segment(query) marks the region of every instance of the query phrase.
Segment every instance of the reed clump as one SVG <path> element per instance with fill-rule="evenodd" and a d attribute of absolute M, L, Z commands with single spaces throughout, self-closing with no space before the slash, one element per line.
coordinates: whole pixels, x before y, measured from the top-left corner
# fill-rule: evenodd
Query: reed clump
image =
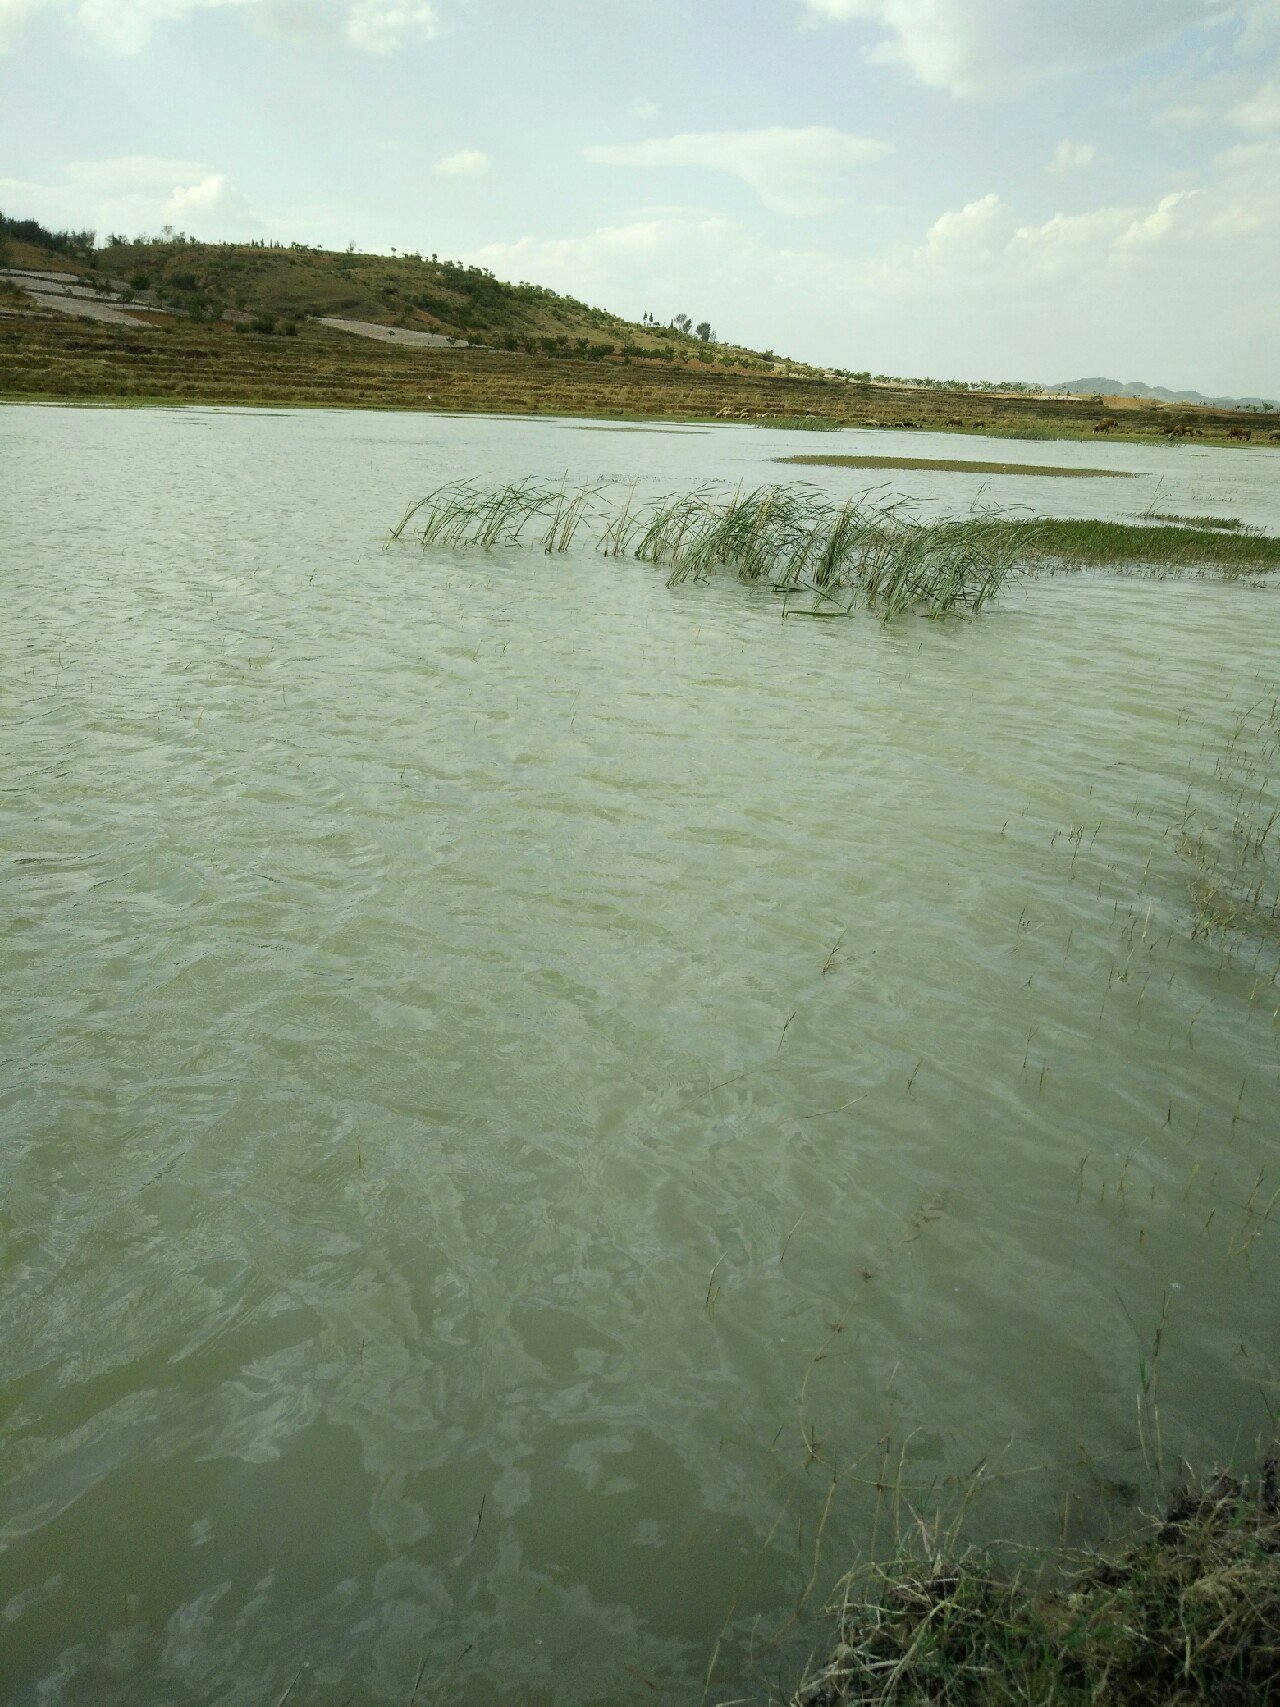
<path fill-rule="evenodd" d="M 389 537 L 399 541 L 411 523 L 416 522 L 415 535 L 424 547 L 435 544 L 454 549 L 468 545 L 489 548 L 518 545 L 530 521 L 551 516 L 565 491 L 528 478 L 496 488 L 487 488 L 470 479 L 447 483 L 410 506 Z"/>
<path fill-rule="evenodd" d="M 907 1703 L 972 1704 L 1054 1703 L 1054 1707 L 1162 1707 L 1193 1702 L 1233 1707 L 1280 1698 L 1280 1469 L 1272 1455 L 1252 1482 L 1225 1475 L 1179 1494 L 1122 1553 L 1076 1560 L 1060 1587 L 1048 1587 L 1001 1567 L 983 1551 L 939 1552 L 916 1544 L 887 1563 L 867 1566 L 844 1579 L 835 1608 L 838 1635 L 830 1659 L 792 1696 L 792 1707 L 906 1707 Z"/>
<path fill-rule="evenodd" d="M 446 484 L 412 505 L 391 533 L 392 541 L 411 536 L 425 546 L 518 546 L 541 524 L 540 541 L 546 553 L 567 551 L 584 530 L 604 555 L 629 555 L 666 569 L 668 586 L 706 578 L 720 569 L 734 570 L 741 580 L 802 598 L 788 614 L 851 615 L 858 607 L 873 610 L 884 622 L 911 612 L 937 617 L 981 609 L 1016 571 L 1024 535 L 1019 523 L 978 514 L 955 521 L 921 522 L 902 506 L 875 507 L 853 499 L 838 504 L 813 487 L 771 485 L 725 494 L 712 486 L 638 502 L 634 485 L 620 506 L 596 486 L 572 491 L 528 479 L 492 489 L 466 480 Z"/>

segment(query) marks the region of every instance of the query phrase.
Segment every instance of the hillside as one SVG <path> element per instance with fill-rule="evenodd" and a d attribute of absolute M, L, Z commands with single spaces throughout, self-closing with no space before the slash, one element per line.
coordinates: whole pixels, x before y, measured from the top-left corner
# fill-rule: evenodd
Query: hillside
<path fill-rule="evenodd" d="M 93 233 L 60 232 L 0 215 L 0 397 L 105 402 L 198 402 L 744 420 L 764 425 L 913 428 L 1019 437 L 1083 437 L 1099 429 L 1125 437 L 1280 443 L 1280 417 L 1164 403 L 1148 396 L 1108 400 L 1050 394 L 1032 385 L 926 381 L 819 367 L 719 342 L 706 324 L 635 322 L 539 286 L 499 281 L 487 270 L 427 256 L 336 253 L 299 245 L 201 244 L 170 231 L 153 240 L 94 242 Z"/>
<path fill-rule="evenodd" d="M 33 221 L 4 220 L 0 215 L 0 267 L 64 270 L 87 282 L 99 282 L 130 306 L 204 322 L 272 317 L 281 324 L 330 317 L 425 333 L 525 354 L 574 354 L 587 359 L 627 356 L 762 371 L 774 365 L 774 358 L 695 336 L 694 331 L 635 322 L 534 284 L 502 282 L 486 269 L 415 253 L 386 255 L 327 251 L 299 244 L 200 244 L 178 234 L 128 241 L 113 235 L 103 247 L 93 248 L 90 233 L 55 233 Z"/>

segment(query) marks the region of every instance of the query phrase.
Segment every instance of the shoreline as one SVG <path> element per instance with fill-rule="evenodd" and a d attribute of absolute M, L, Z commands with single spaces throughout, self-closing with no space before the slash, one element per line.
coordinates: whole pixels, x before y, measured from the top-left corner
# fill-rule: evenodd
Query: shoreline
<path fill-rule="evenodd" d="M 62 316 L 0 316 L 0 401 L 110 407 L 210 406 L 503 415 L 675 424 L 772 426 L 794 430 L 920 431 L 1001 439 L 1090 441 L 1096 432 L 1114 442 L 1164 445 L 1172 459 L 1200 447 L 1280 450 L 1280 415 L 1132 402 L 1127 406 L 989 392 L 952 392 L 836 379 L 674 365 L 640 358 L 589 361 L 484 347 L 407 348 L 403 343 L 357 338 L 305 321 L 288 337 L 225 324 L 172 323 L 140 329 Z"/>
<path fill-rule="evenodd" d="M 813 426 L 786 418 L 727 419 L 708 414 L 574 407 L 521 409 L 509 403 L 499 407 L 407 403 L 396 399 L 309 398 L 292 395 L 247 395 L 231 398 L 222 395 L 14 391 L 0 385 L 0 406 L 122 410 L 218 409 L 269 412 L 313 412 L 423 415 L 439 417 L 576 422 L 645 430 L 749 427 L 770 431 L 859 432 L 878 433 L 903 431 L 897 423 L 852 421 Z M 968 464 L 950 459 L 866 456 L 829 457 L 793 455 L 773 459 L 781 465 L 846 467 L 855 471 L 889 470 L 1018 474 L 1025 477 L 1130 478 L 1132 470 L 1062 469 L 1033 465 Z M 975 423 L 963 425 L 929 425 L 927 432 L 959 439 L 996 439 L 1015 442 L 1076 444 L 1087 441 L 1085 432 L 1027 431 Z M 1152 438 L 1137 432 L 1112 434 L 1109 442 L 1152 447 Z M 1201 449 L 1280 449 L 1264 443 L 1242 448 L 1225 441 L 1210 441 Z"/>

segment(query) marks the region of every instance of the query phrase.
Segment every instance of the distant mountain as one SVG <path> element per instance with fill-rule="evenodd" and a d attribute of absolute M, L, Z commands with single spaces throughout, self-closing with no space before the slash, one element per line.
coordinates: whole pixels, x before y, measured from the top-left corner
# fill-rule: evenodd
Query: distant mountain
<path fill-rule="evenodd" d="M 1096 377 L 1064 382 L 1048 389 L 1079 395 L 1126 396 L 1173 403 L 1183 403 L 1231 408 L 1254 406 L 1270 409 L 1280 407 L 1276 401 L 1254 396 L 1239 398 L 1223 396 L 1207 396 L 1191 390 L 1174 391 L 1158 386 L 1153 387 L 1140 382 L 1120 382 L 1110 378 Z"/>

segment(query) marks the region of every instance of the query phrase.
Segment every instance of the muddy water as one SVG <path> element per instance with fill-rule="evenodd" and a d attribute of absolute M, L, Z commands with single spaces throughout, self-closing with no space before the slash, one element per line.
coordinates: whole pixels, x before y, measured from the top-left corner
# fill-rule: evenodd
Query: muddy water
<path fill-rule="evenodd" d="M 2 864 L 0 1674 L 12 1703 L 408 1703 L 696 1701 L 715 1655 L 708 1700 L 760 1699 L 822 1639 L 816 1607 L 857 1546 L 893 1520 L 873 1485 L 884 1469 L 922 1506 L 977 1472 L 975 1531 L 1034 1540 L 1116 1524 L 1178 1459 L 1245 1455 L 1277 1401 L 1277 1017 L 1274 965 L 1249 942 L 1193 939 L 1187 831 L 1219 834 L 1234 805 L 1217 766 L 1244 713 L 1280 690 L 1280 604 L 1254 588 L 1077 578 L 1031 583 L 970 624 L 779 623 L 776 605 L 731 583 L 671 591 L 644 565 L 515 553 L 467 559 L 380 548 L 404 501 L 449 475 L 560 471 L 654 483 L 757 476 L 805 435 L 617 433 L 552 425 L 364 416 L 0 412 Z M 1099 481 L 1095 505 L 1145 504 L 1275 519 L 1267 454 L 1176 450 L 1133 482 Z M 1046 481 L 1050 503 L 1080 508 L 1085 482 Z M 1164 452 L 1084 446 L 1127 467 Z"/>

